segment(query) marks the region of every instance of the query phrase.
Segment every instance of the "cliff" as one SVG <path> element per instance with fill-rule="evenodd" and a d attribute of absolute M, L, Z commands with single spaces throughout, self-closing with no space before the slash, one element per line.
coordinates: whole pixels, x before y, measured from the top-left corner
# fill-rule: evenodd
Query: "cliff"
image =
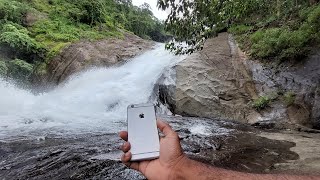
<path fill-rule="evenodd" d="M 305 60 L 284 63 L 280 64 L 270 63 L 264 63 L 249 58 L 239 49 L 232 36 L 226 33 L 222 33 L 217 37 L 207 41 L 202 51 L 193 54 L 178 64 L 175 68 L 176 83 L 173 90 L 167 91 L 162 85 L 162 89 L 170 98 L 166 97 L 169 109 L 176 114 L 212 118 L 225 118 L 247 123 L 265 128 L 278 128 L 282 129 L 289 128 L 297 129 L 320 128 L 319 116 L 319 89 L 320 75 L 319 53 L 312 54 Z"/>

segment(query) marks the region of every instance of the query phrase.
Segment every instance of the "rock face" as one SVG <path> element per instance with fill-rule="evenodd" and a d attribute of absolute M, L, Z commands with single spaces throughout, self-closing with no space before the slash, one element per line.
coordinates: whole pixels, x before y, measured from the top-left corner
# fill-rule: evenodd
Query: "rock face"
<path fill-rule="evenodd" d="M 172 94 L 171 95 L 169 103 L 174 101 L 174 105 L 170 105 L 174 113 L 183 115 L 205 117 L 213 118 L 216 117 L 227 118 L 246 122 L 247 117 L 256 114 L 248 104 L 251 100 L 252 96 L 255 96 L 255 90 L 252 84 L 251 78 L 248 73 L 241 67 L 241 63 L 237 61 L 237 56 L 232 52 L 236 50 L 228 44 L 229 35 L 227 33 L 223 33 L 216 38 L 207 40 L 203 51 L 194 54 L 188 57 L 183 61 L 178 64 L 175 68 L 176 72 L 176 89 L 174 93 L 171 91 L 166 93 Z"/>
<path fill-rule="evenodd" d="M 315 97 L 312 109 L 312 114 L 311 119 L 312 117 L 312 123 L 315 128 L 320 129 L 320 92 L 318 88 L 315 92 Z"/>
<path fill-rule="evenodd" d="M 297 124 L 313 128 L 320 128 L 320 53 L 317 52 L 305 60 L 298 63 L 287 62 L 280 65 L 274 63 L 264 64 L 258 61 L 250 60 L 237 46 L 231 35 L 223 33 L 216 37 L 207 41 L 202 51 L 195 53 L 184 60 L 175 67 L 176 75 L 176 83 L 174 89 L 172 84 L 166 88 L 164 83 L 160 88 L 160 99 L 163 103 L 167 103 L 173 113 L 183 115 L 214 118 L 215 117 L 226 118 L 252 124 L 269 122 L 280 128 L 285 128 Z M 252 102 L 260 96 L 274 97 L 267 107 L 259 112 L 252 108 Z"/>
<path fill-rule="evenodd" d="M 319 174 L 320 170 L 319 150 L 320 140 L 319 134 L 310 134 L 290 131 L 278 133 L 276 132 L 271 133 L 257 130 L 253 127 L 236 122 L 214 119 L 162 116 L 161 118 L 166 119 L 170 124 L 178 133 L 181 139 L 182 146 L 186 154 L 191 158 L 215 166 L 233 170 L 255 173 L 280 173 L 287 172 L 291 174 Z M 145 179 L 142 175 L 125 167 L 119 160 L 121 153 L 118 148 L 122 142 L 117 136 L 117 134 L 106 134 L 97 135 L 89 134 L 61 136 L 46 135 L 40 139 L 26 139 L 22 137 L 14 137 L 10 140 L 9 138 L 0 141 L 0 177 L 6 179 L 124 179 Z"/>
<path fill-rule="evenodd" d="M 320 74 L 320 53 L 316 52 L 305 60 L 297 63 L 284 63 L 279 67 L 273 68 L 273 64 L 261 64 L 255 61 L 245 60 L 245 65 L 251 70 L 255 85 L 256 88 L 260 95 L 266 95 L 277 92 L 284 93 L 290 92 L 295 95 L 292 103 L 288 105 L 280 101 L 281 107 L 277 108 L 272 104 L 269 110 L 270 112 L 274 112 L 278 109 L 283 109 L 283 113 L 279 120 L 284 119 L 290 123 L 296 124 L 295 123 L 315 128 L 320 128 L 320 106 L 319 102 Z"/>
<path fill-rule="evenodd" d="M 146 50 L 152 48 L 153 42 L 144 40 L 135 35 L 129 34 L 125 34 L 124 39 L 109 39 L 93 42 L 81 42 L 73 44 L 66 48 L 57 56 L 51 60 L 48 66 L 48 77 L 46 78 L 46 82 L 57 84 L 63 81 L 71 75 L 79 72 L 85 69 L 92 67 L 107 67 L 121 63 L 135 56 L 140 54 Z"/>
<path fill-rule="evenodd" d="M 153 91 L 154 91 L 150 99 L 150 102 L 157 102 L 157 104 L 161 107 L 157 110 L 161 113 L 164 114 L 175 114 L 176 106 L 175 91 L 176 93 L 176 66 L 174 66 L 169 68 L 165 69 L 163 73 L 156 83 Z M 161 105 L 165 106 L 164 108 L 160 106 Z"/>

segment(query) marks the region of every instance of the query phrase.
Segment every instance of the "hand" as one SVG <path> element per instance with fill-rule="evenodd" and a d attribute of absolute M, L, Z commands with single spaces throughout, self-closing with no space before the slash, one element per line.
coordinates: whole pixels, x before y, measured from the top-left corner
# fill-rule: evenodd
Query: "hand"
<path fill-rule="evenodd" d="M 177 167 L 186 157 L 183 152 L 180 143 L 178 135 L 168 124 L 160 120 L 157 120 L 157 126 L 164 135 L 165 137 L 160 137 L 160 154 L 159 159 L 137 162 L 130 162 L 131 156 L 133 155 L 129 151 L 131 147 L 129 142 L 125 142 L 121 147 L 121 149 L 125 154 L 122 155 L 121 160 L 124 164 L 133 169 L 139 171 L 148 179 L 168 179 L 174 176 L 174 172 Z M 125 131 L 120 131 L 119 135 L 123 140 L 128 141 L 128 133 Z"/>

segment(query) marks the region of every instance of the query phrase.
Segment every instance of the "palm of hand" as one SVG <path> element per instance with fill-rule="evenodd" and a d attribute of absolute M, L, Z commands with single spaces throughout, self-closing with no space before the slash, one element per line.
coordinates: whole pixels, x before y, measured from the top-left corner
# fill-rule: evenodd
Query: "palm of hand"
<path fill-rule="evenodd" d="M 179 162 L 184 156 L 180 143 L 179 138 L 177 133 L 173 131 L 171 127 L 167 124 L 159 120 L 158 119 L 157 124 L 158 128 L 164 133 L 165 137 L 161 137 L 160 142 L 160 155 L 159 159 L 148 161 L 134 162 L 130 162 L 131 157 L 131 153 L 129 152 L 130 148 L 130 143 L 128 142 L 124 143 L 121 150 L 126 153 L 121 157 L 122 162 L 131 168 L 139 171 L 144 174 L 146 178 L 151 179 L 169 179 L 170 175 L 172 171 Z M 120 132 L 120 137 L 126 141 L 127 141 L 128 132 Z"/>
<path fill-rule="evenodd" d="M 148 179 L 154 179 L 154 177 L 158 177 L 160 179 L 168 179 L 170 175 L 172 170 L 182 157 L 183 155 L 181 147 L 179 142 L 179 138 L 177 135 L 173 134 L 172 136 L 169 135 L 165 137 L 160 140 L 160 158 L 155 160 L 150 161 L 146 161 L 140 162 L 139 167 L 139 171 L 143 173 Z"/>

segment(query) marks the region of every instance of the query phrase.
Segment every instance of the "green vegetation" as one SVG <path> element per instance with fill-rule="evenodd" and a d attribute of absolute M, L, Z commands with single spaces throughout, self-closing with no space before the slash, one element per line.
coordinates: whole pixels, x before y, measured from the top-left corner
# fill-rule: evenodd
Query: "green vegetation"
<path fill-rule="evenodd" d="M 33 67 L 32 65 L 28 63 L 23 60 L 17 59 L 13 60 L 8 62 L 8 71 L 9 77 L 16 79 L 17 79 L 23 82 L 24 81 L 28 80 L 28 79 L 32 73 Z"/>
<path fill-rule="evenodd" d="M 19 78 L 28 79 L 29 73 L 34 71 L 31 67 L 36 67 L 38 73 L 42 74 L 46 72 L 46 64 L 64 48 L 72 43 L 83 40 L 93 41 L 110 37 L 123 38 L 123 32 L 130 31 L 143 38 L 150 39 L 157 41 L 166 41 L 166 36 L 163 23 L 153 16 L 149 5 L 146 3 L 139 7 L 134 6 L 130 0 L 0 0 L 0 46 L 9 51 L 2 56 L 9 60 L 7 63 L 1 61 L 0 70 L 2 75 L 6 74 L 13 77 Z M 17 71 L 23 71 L 18 74 Z"/>
<path fill-rule="evenodd" d="M 313 0 L 305 1 L 299 0 L 295 1 L 289 0 L 229 0 L 221 1 L 215 0 L 209 1 L 203 0 L 183 1 L 177 5 L 174 0 L 158 0 L 159 6 L 163 9 L 170 9 L 171 13 L 166 23 L 167 29 L 176 37 L 176 41 L 168 43 L 167 48 L 174 51 L 178 54 L 191 53 L 202 48 L 205 39 L 213 36 L 222 31 L 228 31 L 236 36 L 237 41 L 240 43 L 240 47 L 246 51 L 253 57 L 259 59 L 281 60 L 296 59 L 300 59 L 306 56 L 311 48 L 319 45 L 320 41 L 320 7 L 319 0 Z M 178 43 L 184 41 L 190 46 L 186 47 Z"/>
<path fill-rule="evenodd" d="M 270 102 L 271 104 L 272 99 L 267 96 L 260 96 L 258 99 L 254 100 L 253 104 L 252 102 L 252 107 L 256 109 L 258 111 L 260 111 L 264 109 L 269 106 Z"/>
<path fill-rule="evenodd" d="M 29 33 L 27 29 L 17 24 L 13 23 L 7 23 L 2 26 L 2 28 L 0 36 L 0 43 L 5 44 L 18 51 L 26 53 L 30 53 L 39 54 L 44 47 L 38 42 L 34 39 L 29 36 Z"/>
<path fill-rule="evenodd" d="M 288 93 L 285 93 L 283 97 L 284 102 L 287 106 L 291 106 L 290 105 L 294 104 L 296 96 L 295 93 L 291 92 L 286 92 Z"/>
<path fill-rule="evenodd" d="M 241 25 L 234 25 L 236 26 L 231 26 L 228 31 L 233 34 L 243 34 L 251 31 L 255 28 L 253 26 Z"/>
<path fill-rule="evenodd" d="M 251 44 L 252 42 L 251 51 L 251 56 L 258 58 L 266 58 L 277 57 L 281 59 L 286 59 L 300 57 L 306 55 L 308 51 L 307 45 L 310 40 L 311 36 L 308 32 L 299 30 L 295 31 L 291 31 L 283 28 L 270 28 L 266 30 L 259 30 L 251 35 Z"/>
<path fill-rule="evenodd" d="M 3 76 L 7 75 L 8 67 L 7 67 L 5 62 L 4 61 L 0 61 L 0 76 Z"/>
<path fill-rule="evenodd" d="M 24 16 L 31 8 L 20 2 L 16 1 L 5 0 L 1 0 L 0 3 L 0 19 L 7 21 L 11 21 L 20 24 L 22 24 L 24 19 Z"/>
<path fill-rule="evenodd" d="M 283 103 L 284 105 L 289 106 L 293 105 L 295 101 L 296 97 L 296 94 L 292 92 L 288 92 L 278 91 L 276 92 L 272 92 L 264 96 L 260 96 L 259 98 L 254 100 L 251 105 L 252 105 L 252 107 L 258 111 L 259 111 L 263 110 L 271 105 L 271 103 L 276 102 L 276 101 L 279 102 L 279 101 Z"/>

